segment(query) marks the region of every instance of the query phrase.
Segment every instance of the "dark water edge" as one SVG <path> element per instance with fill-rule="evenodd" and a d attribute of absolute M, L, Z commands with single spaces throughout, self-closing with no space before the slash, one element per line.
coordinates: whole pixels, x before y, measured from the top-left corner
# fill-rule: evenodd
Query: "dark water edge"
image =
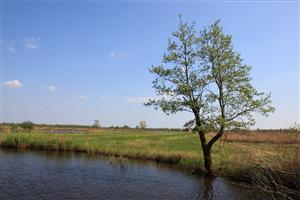
<path fill-rule="evenodd" d="M 127 159 L 102 156 L 90 156 L 84 153 L 49 151 L 38 151 L 0 148 L 0 199 L 64 199 L 173 199 L 209 199 L 213 200 L 226 199 L 269 199 L 258 191 L 250 187 L 223 177 L 207 178 L 191 175 L 156 162 L 131 160 Z"/>

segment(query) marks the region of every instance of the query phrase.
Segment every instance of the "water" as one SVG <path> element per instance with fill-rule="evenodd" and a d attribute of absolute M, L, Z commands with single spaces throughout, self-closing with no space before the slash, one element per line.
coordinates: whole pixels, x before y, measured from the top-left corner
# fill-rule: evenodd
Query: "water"
<path fill-rule="evenodd" d="M 161 199 L 165 200 L 188 199 L 241 199 L 245 200 L 250 199 L 264 199 L 257 191 L 253 191 L 246 187 L 221 177 L 208 179 L 206 178 L 189 175 L 169 167 L 159 165 L 153 162 L 144 162 L 121 159 L 115 159 L 99 156 L 90 157 L 83 153 L 65 153 L 41 151 L 24 151 L 16 150 L 0 149 L 0 200 L 7 200 L 11 199 L 15 200 L 22 199 L 35 200 L 42 199 L 47 200 L 74 199 L 82 199 L 86 200 L 93 199 L 119 199 L 123 200 L 130 199 Z"/>

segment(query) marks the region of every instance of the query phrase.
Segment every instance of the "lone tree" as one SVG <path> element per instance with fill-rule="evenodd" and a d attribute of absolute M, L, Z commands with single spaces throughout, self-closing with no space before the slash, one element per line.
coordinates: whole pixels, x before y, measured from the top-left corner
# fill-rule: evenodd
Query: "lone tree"
<path fill-rule="evenodd" d="M 95 123 L 91 126 L 95 128 L 100 128 L 100 120 L 99 119 L 95 119 L 94 122 Z"/>
<path fill-rule="evenodd" d="M 139 124 L 139 128 L 142 129 L 146 129 L 147 126 L 147 122 L 145 121 L 140 121 Z"/>
<path fill-rule="evenodd" d="M 193 123 L 199 136 L 204 159 L 204 167 L 206 174 L 212 174 L 211 165 L 212 167 L 211 152 L 213 144 L 221 138 L 225 130 L 237 128 L 247 127 L 256 123 L 252 115 L 255 111 L 265 115 L 275 110 L 271 105 L 270 95 L 259 93 L 251 84 L 250 72 L 251 66 L 242 64 L 242 60 L 239 54 L 235 52 L 231 41 L 232 36 L 224 34 L 219 20 L 209 27 L 204 29 L 197 35 L 194 27 L 194 23 L 190 25 L 182 22 L 181 17 L 178 30 L 172 34 L 173 39 L 169 39 L 167 50 L 163 57 L 163 61 L 162 65 L 151 67 L 150 72 L 156 75 L 153 85 L 156 91 L 158 97 L 154 99 L 150 99 L 145 105 L 152 105 L 156 109 L 160 108 L 164 112 L 168 114 L 173 114 L 182 111 L 187 111 L 192 113 L 194 117 L 188 124 Z M 208 140 L 206 133 L 213 132 L 214 136 Z"/>

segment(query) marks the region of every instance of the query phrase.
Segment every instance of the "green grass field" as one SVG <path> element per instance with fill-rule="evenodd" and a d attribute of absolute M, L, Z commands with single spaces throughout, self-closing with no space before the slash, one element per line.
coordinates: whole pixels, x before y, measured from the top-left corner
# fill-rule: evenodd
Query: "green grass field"
<path fill-rule="evenodd" d="M 202 155 L 198 135 L 194 133 L 179 132 L 136 130 L 104 130 L 98 132 L 76 133 L 63 133 L 65 134 L 35 132 L 29 133 L 20 132 L 18 133 L 4 133 L 0 134 L 0 145 L 6 147 L 30 148 L 39 149 L 67 151 L 80 151 L 95 154 L 99 153 L 114 156 L 121 156 L 131 158 L 146 159 L 173 164 L 181 168 L 192 170 L 198 170 L 203 166 Z M 290 166 L 294 158 L 297 166 L 299 163 L 299 158 L 295 156 L 299 148 L 299 144 L 273 143 L 249 142 L 232 141 L 230 142 L 221 141 L 216 143 L 212 150 L 213 164 L 213 169 L 216 173 L 229 176 L 240 176 L 246 172 L 248 168 L 262 162 L 270 166 L 276 167 L 282 169 L 284 162 Z"/>

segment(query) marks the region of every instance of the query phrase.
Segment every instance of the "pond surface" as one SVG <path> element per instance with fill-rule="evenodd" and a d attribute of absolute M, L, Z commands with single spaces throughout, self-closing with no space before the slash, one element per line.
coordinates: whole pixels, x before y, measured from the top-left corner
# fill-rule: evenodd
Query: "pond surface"
<path fill-rule="evenodd" d="M 259 193 L 239 184 L 222 177 L 206 179 L 202 177 L 189 175 L 169 167 L 159 165 L 154 162 L 144 162 L 98 156 L 91 157 L 83 153 L 59 152 L 1 149 L 0 147 L 0 200 L 16 200 L 21 199 L 36 200 L 41 199 L 48 200 L 73 199 L 71 200 L 80 199 L 86 200 L 93 199 L 108 199 L 117 200 L 136 199 L 140 200 L 147 199 L 161 199 L 165 200 L 188 199 L 241 199 L 245 200 L 250 199 L 264 199 Z"/>

